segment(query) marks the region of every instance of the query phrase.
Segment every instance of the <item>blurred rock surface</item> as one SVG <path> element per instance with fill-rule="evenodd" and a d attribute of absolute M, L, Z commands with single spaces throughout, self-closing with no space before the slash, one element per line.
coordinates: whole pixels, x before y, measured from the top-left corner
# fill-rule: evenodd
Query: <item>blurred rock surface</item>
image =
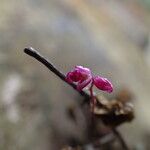
<path fill-rule="evenodd" d="M 0 149 L 11 150 L 23 150 L 27 149 L 37 150 L 60 149 L 55 145 L 63 144 L 69 137 L 82 140 L 86 137 L 85 130 L 86 126 L 80 109 L 77 102 L 80 99 L 75 92 L 56 77 L 40 64 L 34 60 L 23 54 L 24 47 L 31 46 L 39 49 L 42 54 L 46 56 L 60 69 L 65 73 L 75 65 L 81 65 L 90 67 L 95 74 L 100 74 L 112 80 L 115 87 L 114 93 L 120 88 L 124 86 L 128 88 L 134 93 L 135 97 L 134 101 L 136 114 L 136 119 L 133 123 L 122 126 L 121 130 L 131 147 L 135 147 L 138 143 L 142 143 L 142 139 L 145 137 L 145 133 L 150 133 L 150 113 L 149 109 L 150 103 L 150 67 L 149 63 L 150 57 L 150 27 L 150 9 L 144 5 L 144 1 L 130 1 L 112 0 L 108 1 L 102 0 L 46 0 L 22 0 L 24 1 L 14 0 L 10 1 L 6 0 L 0 0 L 0 64 L 0 119 Z M 77 108 L 76 115 L 77 125 L 66 115 L 66 108 L 72 106 Z M 53 137 L 57 138 L 57 144 L 54 144 Z M 7 91 L 6 86 L 9 86 Z"/>

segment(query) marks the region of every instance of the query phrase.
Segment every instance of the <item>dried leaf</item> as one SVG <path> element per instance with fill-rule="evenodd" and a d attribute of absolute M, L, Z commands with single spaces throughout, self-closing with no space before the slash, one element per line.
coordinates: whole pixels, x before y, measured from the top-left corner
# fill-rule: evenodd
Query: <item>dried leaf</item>
<path fill-rule="evenodd" d="M 109 100 L 104 97 L 105 96 L 100 96 L 97 98 L 97 102 L 95 107 L 94 109 L 94 113 L 97 117 L 101 117 L 105 124 L 114 127 L 120 125 L 122 123 L 131 121 L 134 118 L 133 105 L 131 101 L 131 94 L 126 90 L 121 90 L 116 97 L 116 99 Z"/>

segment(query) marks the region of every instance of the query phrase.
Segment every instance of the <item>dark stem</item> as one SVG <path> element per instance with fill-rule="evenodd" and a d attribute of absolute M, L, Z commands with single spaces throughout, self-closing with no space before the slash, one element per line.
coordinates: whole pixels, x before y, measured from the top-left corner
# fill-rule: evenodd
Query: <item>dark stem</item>
<path fill-rule="evenodd" d="M 73 83 L 68 83 L 65 78 L 65 75 L 60 71 L 48 60 L 41 55 L 38 51 L 31 47 L 27 48 L 25 48 L 24 51 L 25 53 L 34 58 L 40 62 L 44 65 L 57 76 L 62 80 L 68 84 L 72 87 L 81 95 L 85 97 L 85 100 L 89 100 L 90 98 L 90 97 L 86 92 L 82 91 L 78 91 L 75 84 Z M 115 129 L 113 129 L 113 132 L 119 140 L 124 150 L 129 150 L 128 146 L 127 145 L 119 132 Z"/>
<path fill-rule="evenodd" d="M 89 89 L 90 93 L 91 101 L 90 99 L 91 108 L 92 116 L 94 114 L 94 110 L 95 102 L 95 98 L 93 92 L 93 83 L 91 83 L 91 85 Z"/>
<path fill-rule="evenodd" d="M 93 83 L 92 81 L 90 88 L 89 87 L 90 94 L 90 98 L 91 96 L 90 101 L 91 115 L 91 124 L 95 123 L 94 122 L 94 110 L 95 102 L 94 104 L 95 99 L 94 101 L 93 87 Z"/>
<path fill-rule="evenodd" d="M 129 148 L 126 143 L 124 139 L 117 129 L 115 129 L 114 127 L 113 132 L 116 136 L 120 142 L 120 143 L 122 146 L 123 150 L 129 150 Z"/>
<path fill-rule="evenodd" d="M 82 91 L 78 91 L 75 84 L 73 83 L 68 83 L 66 80 L 66 78 L 64 74 L 60 71 L 48 60 L 41 55 L 38 51 L 31 47 L 27 48 L 25 48 L 24 51 L 25 53 L 33 57 L 44 65 L 57 76 L 62 80 L 68 84 L 72 87 L 79 93 L 87 99 L 91 98 L 90 97 L 86 92 Z"/>

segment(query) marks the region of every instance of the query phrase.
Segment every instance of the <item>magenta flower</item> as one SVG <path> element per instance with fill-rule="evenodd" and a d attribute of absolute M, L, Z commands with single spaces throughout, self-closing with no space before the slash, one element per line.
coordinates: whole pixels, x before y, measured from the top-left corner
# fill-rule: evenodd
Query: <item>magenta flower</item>
<path fill-rule="evenodd" d="M 72 83 L 76 83 L 77 86 L 77 90 L 81 91 L 84 88 L 89 85 L 90 85 L 89 91 L 90 93 L 91 99 L 91 103 L 92 113 L 94 112 L 94 108 L 96 101 L 93 91 L 93 87 L 94 85 L 99 89 L 103 91 L 105 91 L 109 93 L 111 93 L 113 90 L 113 86 L 109 80 L 105 78 L 98 76 L 93 76 L 90 69 L 82 67 L 83 66 L 75 66 L 75 68 L 71 71 L 67 73 L 66 78 L 67 82 Z"/>
<path fill-rule="evenodd" d="M 95 76 L 94 79 L 94 84 L 97 88 L 101 90 L 106 91 L 109 93 L 111 93 L 113 91 L 113 87 L 110 81 L 106 78 L 104 78 L 99 76 Z"/>
<path fill-rule="evenodd" d="M 73 82 L 77 83 L 77 88 L 79 91 L 83 89 L 85 87 L 92 81 L 92 77 L 90 69 L 82 67 L 83 66 L 75 66 L 75 67 L 72 71 L 68 72 L 67 77 L 66 75 L 66 79 L 69 83 L 73 83 Z"/>
<path fill-rule="evenodd" d="M 95 85 L 98 89 L 105 91 L 109 93 L 111 93 L 113 90 L 113 86 L 109 80 L 105 78 L 98 76 L 92 76 L 92 74 L 90 70 L 90 69 L 82 67 L 83 66 L 75 66 L 75 68 L 71 71 L 67 73 L 66 80 L 70 83 L 75 83 L 77 84 L 77 88 L 79 91 L 86 87 L 87 85 L 91 84 L 91 86 Z"/>

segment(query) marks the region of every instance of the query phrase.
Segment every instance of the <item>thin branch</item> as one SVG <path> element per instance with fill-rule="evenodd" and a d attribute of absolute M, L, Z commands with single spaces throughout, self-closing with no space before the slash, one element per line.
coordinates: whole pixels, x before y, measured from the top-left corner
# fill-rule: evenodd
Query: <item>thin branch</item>
<path fill-rule="evenodd" d="M 90 97 L 86 92 L 82 91 L 78 91 L 75 84 L 73 83 L 68 83 L 65 78 L 65 75 L 60 71 L 47 59 L 42 56 L 38 51 L 31 47 L 27 48 L 25 48 L 24 51 L 25 53 L 33 57 L 44 65 L 57 76 L 62 80 L 68 84 L 76 90 L 79 94 L 83 96 L 87 99 L 91 98 Z"/>
<path fill-rule="evenodd" d="M 42 56 L 38 51 L 31 47 L 27 48 L 25 48 L 24 51 L 25 53 L 34 58 L 40 62 L 44 65 L 57 76 L 62 80 L 68 84 L 72 87 L 81 95 L 85 97 L 85 100 L 89 100 L 90 98 L 90 97 L 86 92 L 82 91 L 78 91 L 75 84 L 73 83 L 68 83 L 65 78 L 65 75 L 60 71 L 47 59 Z M 120 142 L 120 143 L 122 146 L 124 150 L 129 150 L 129 149 L 126 143 L 120 133 L 115 129 L 111 130 L 113 131 L 114 135 L 116 135 L 116 136 Z"/>
<path fill-rule="evenodd" d="M 114 135 L 116 135 L 116 136 L 120 142 L 120 143 L 122 146 L 123 150 L 129 150 L 130 149 L 126 143 L 124 139 L 117 129 L 114 128 L 112 131 L 113 131 Z"/>

